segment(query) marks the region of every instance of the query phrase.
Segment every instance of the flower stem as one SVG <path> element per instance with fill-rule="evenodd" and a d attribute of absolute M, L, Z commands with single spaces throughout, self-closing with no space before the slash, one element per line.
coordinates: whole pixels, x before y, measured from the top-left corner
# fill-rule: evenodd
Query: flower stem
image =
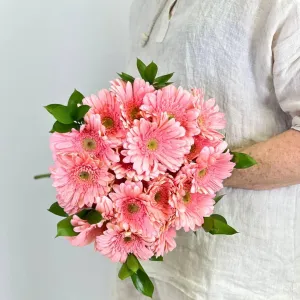
<path fill-rule="evenodd" d="M 34 176 L 34 179 L 37 179 L 48 178 L 52 175 L 49 173 L 45 173 L 47 174 L 42 174 Z"/>

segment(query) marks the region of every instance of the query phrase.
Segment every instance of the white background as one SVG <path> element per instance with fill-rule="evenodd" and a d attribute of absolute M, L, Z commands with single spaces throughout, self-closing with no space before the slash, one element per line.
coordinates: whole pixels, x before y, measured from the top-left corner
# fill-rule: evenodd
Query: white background
<path fill-rule="evenodd" d="M 128 39 L 128 27 L 130 0 L 51 0 L 0 0 L 0 134 L 0 180 L 1 188 L 0 201 L 1 205 L 0 224 L 0 300 L 109 300 L 113 282 L 115 278 L 114 270 L 115 266 L 99 254 L 94 252 L 93 247 L 79 248 L 72 247 L 65 239 L 54 239 L 58 217 L 50 214 L 47 209 L 55 200 L 55 192 L 49 179 L 34 181 L 33 175 L 49 171 L 48 167 L 52 163 L 49 148 L 49 133 L 53 120 L 42 106 L 52 103 L 65 103 L 75 87 L 87 96 L 108 85 L 108 81 L 114 78 L 117 71 L 121 71 L 125 68 Z"/>

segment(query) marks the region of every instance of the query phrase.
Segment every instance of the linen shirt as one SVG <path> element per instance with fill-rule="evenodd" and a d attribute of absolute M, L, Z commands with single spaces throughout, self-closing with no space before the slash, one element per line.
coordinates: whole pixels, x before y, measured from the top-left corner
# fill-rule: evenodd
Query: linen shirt
<path fill-rule="evenodd" d="M 170 9 L 174 1 L 156 0 L 135 0 L 132 5 L 130 25 L 131 37 L 131 45 L 127 72 L 136 76 L 135 64 L 137 56 L 148 64 L 152 60 L 159 65 L 160 74 L 175 72 L 174 79 L 176 84 L 185 88 L 200 87 L 205 89 L 207 97 L 214 97 L 227 118 L 226 139 L 231 149 L 242 147 L 266 140 L 291 128 L 300 131 L 300 0 L 178 0 L 172 11 L 172 16 L 169 20 Z M 226 217 L 229 224 L 236 228 L 240 233 L 233 236 L 212 236 L 199 229 L 197 236 L 192 233 L 177 232 L 177 248 L 165 256 L 164 262 L 145 262 L 144 266 L 149 275 L 153 278 L 156 290 L 153 299 L 168 300 L 202 299 L 217 300 L 258 300 L 262 299 L 279 300 L 300 299 L 300 185 L 277 189 L 260 191 L 225 188 L 222 192 L 227 195 L 216 205 L 216 212 Z M 115 299 L 145 299 L 136 292 L 130 280 L 117 283 Z"/>

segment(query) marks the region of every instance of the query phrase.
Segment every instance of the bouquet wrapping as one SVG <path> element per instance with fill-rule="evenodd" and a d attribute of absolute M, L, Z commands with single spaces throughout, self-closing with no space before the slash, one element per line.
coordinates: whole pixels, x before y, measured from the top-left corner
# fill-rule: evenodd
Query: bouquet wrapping
<path fill-rule="evenodd" d="M 59 104 L 51 104 L 45 107 L 56 119 L 51 132 L 50 145 L 53 155 L 54 164 L 50 169 L 53 185 L 57 192 L 57 202 L 51 205 L 49 211 L 64 218 L 57 225 L 57 236 L 65 236 L 73 246 L 84 246 L 93 243 L 96 250 L 113 261 L 122 263 L 118 276 L 123 280 L 130 276 L 135 287 L 146 296 L 152 297 L 154 286 L 140 262 L 146 260 L 163 261 L 164 255 L 176 248 L 176 231 L 182 229 L 187 232 L 202 229 L 211 234 L 224 234 L 231 235 L 238 232 L 228 224 L 225 218 L 214 213 L 214 206 L 223 196 L 217 194 L 223 187 L 223 181 L 230 176 L 233 168 L 245 168 L 256 164 L 252 158 L 243 153 L 231 152 L 220 130 L 224 129 L 226 122 L 224 114 L 220 111 L 214 99 L 205 100 L 204 91 L 196 88 L 188 91 L 169 82 L 173 73 L 157 77 L 158 67 L 152 61 L 148 66 L 138 59 L 137 66 L 141 78 L 135 78 L 125 73 L 119 74 L 120 78 L 111 82 L 110 89 L 100 90 L 97 95 L 85 97 L 75 89 L 66 106 Z M 36 178 L 47 177 L 47 175 L 37 175 Z"/>

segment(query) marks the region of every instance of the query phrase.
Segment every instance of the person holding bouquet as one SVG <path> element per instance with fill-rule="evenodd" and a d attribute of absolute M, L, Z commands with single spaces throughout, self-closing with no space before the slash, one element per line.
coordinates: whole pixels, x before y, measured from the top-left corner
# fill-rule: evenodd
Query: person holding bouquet
<path fill-rule="evenodd" d="M 163 264 L 145 263 L 145 267 L 155 286 L 153 299 L 158 300 L 242 300 L 261 300 L 265 299 L 282 300 L 300 299 L 300 219 L 299 215 L 300 201 L 300 21 L 300 2 L 296 0 L 245 0 L 241 1 L 225 0 L 220 1 L 162 0 L 151 1 L 135 0 L 132 5 L 130 21 L 131 43 L 128 73 L 134 73 L 136 56 L 145 61 L 154 60 L 164 72 L 175 72 L 174 82 L 186 88 L 203 87 L 207 96 L 215 97 L 220 108 L 226 115 L 227 125 L 224 133 L 230 148 L 250 155 L 258 162 L 254 167 L 244 170 L 234 170 L 231 177 L 224 181 L 226 200 L 219 203 L 215 210 L 225 215 L 240 233 L 230 237 L 210 236 L 201 231 L 196 235 L 177 232 L 177 248 L 166 256 Z M 115 288 L 115 299 L 144 299 L 128 281 L 120 281 Z M 205 118 L 202 125 L 205 130 Z"/>

